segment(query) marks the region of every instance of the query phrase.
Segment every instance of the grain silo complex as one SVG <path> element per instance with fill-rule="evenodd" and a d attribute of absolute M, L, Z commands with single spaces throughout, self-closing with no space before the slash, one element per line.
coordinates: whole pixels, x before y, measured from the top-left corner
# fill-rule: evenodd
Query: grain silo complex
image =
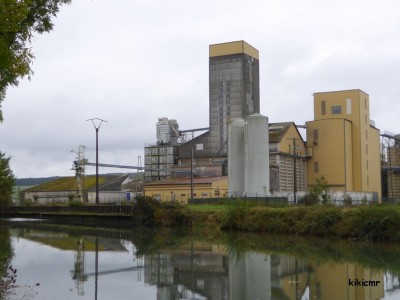
<path fill-rule="evenodd" d="M 205 177 L 213 178 L 226 177 L 229 173 L 229 180 L 235 182 L 231 195 L 254 197 L 259 196 L 265 196 L 269 193 L 268 138 L 268 118 L 260 115 L 259 53 L 256 49 L 244 41 L 237 41 L 225 43 L 209 45 L 209 127 L 204 128 L 203 133 L 189 140 L 183 139 L 176 121 L 172 122 L 162 118 L 157 124 L 157 144 L 145 147 L 145 174 L 146 182 L 152 182 L 156 180 L 164 180 L 168 177 L 184 177 L 194 173 L 194 178 Z M 231 149 L 236 149 L 228 154 L 229 142 L 229 125 L 232 124 L 231 143 Z M 165 159 L 159 154 L 167 151 L 171 157 Z M 224 194 L 212 192 L 212 195 L 228 196 L 228 192 Z M 181 192 L 180 197 L 185 198 L 187 193 Z M 228 187 L 218 187 L 220 192 Z M 190 198 L 196 197 L 196 190 Z M 229 155 L 235 158 L 228 161 Z M 152 195 L 158 197 L 160 193 Z"/>

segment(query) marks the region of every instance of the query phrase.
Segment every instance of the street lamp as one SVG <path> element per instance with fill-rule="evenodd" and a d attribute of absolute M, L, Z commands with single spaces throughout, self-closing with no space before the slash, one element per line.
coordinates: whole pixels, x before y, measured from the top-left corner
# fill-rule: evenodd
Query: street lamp
<path fill-rule="evenodd" d="M 93 119 L 89 119 L 86 121 L 91 121 L 96 131 L 96 196 L 95 203 L 98 204 L 99 204 L 99 183 L 98 164 L 98 134 L 100 127 L 103 122 L 107 122 L 107 121 L 102 119 L 96 118 L 91 118 Z"/>

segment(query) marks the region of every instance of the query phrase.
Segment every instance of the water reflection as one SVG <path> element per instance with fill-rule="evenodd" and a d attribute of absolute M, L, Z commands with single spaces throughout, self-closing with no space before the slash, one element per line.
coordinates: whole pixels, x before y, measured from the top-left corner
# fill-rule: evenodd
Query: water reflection
<path fill-rule="evenodd" d="M 233 300 L 250 299 L 367 299 L 380 299 L 384 297 L 384 272 L 377 270 L 373 270 L 350 262 L 338 263 L 326 263 L 322 264 L 284 255 L 269 255 L 252 252 L 247 252 L 239 256 L 227 255 L 223 248 L 212 245 L 208 247 L 191 242 L 190 249 L 181 249 L 173 251 L 165 251 L 145 257 L 145 281 L 157 286 L 157 299 L 229 299 Z M 349 286 L 349 280 L 357 280 L 355 279 L 371 282 L 377 282 L 377 286 Z"/>
<path fill-rule="evenodd" d="M 27 225 L 6 224 L 10 227 L 11 240 L 14 251 L 12 262 L 19 269 L 19 280 L 41 282 L 38 299 L 151 299 L 164 300 L 187 299 L 230 300 L 263 299 L 333 299 L 400 299 L 400 263 L 398 259 L 400 250 L 398 245 L 374 245 L 316 240 L 295 240 L 257 235 L 220 235 L 214 238 L 189 235 L 178 232 L 164 233 L 137 231 L 105 230 L 70 227 L 58 227 L 47 224 Z"/>

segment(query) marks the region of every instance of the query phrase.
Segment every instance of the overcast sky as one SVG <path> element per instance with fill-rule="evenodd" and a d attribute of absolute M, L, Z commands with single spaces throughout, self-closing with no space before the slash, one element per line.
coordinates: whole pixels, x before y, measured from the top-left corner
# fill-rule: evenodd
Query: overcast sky
<path fill-rule="evenodd" d="M 160 116 L 177 120 L 181 130 L 208 126 L 208 48 L 210 44 L 240 40 L 244 40 L 260 51 L 261 113 L 269 117 L 270 122 L 293 121 L 301 125 L 313 119 L 313 93 L 349 89 L 360 89 L 370 95 L 371 117 L 381 131 L 400 133 L 399 113 L 400 109 L 400 0 L 204 0 L 200 1 L 182 0 L 159 1 L 137 0 L 73 0 L 71 5 L 62 7 L 52 32 L 36 37 L 32 45 L 36 57 L 33 64 L 34 75 L 31 81 L 23 80 L 18 87 L 9 88 L 3 105 L 4 121 L 0 126 L 0 151 L 12 156 L 11 165 L 17 177 L 73 176 L 72 163 L 79 145 L 86 145 L 86 158 L 95 163 L 95 129 L 87 119 L 100 118 L 109 121 L 102 124 L 99 133 L 99 162 L 126 165 L 136 165 L 145 145 L 156 141 L 156 124 Z M 101 172 L 119 172 L 121 169 L 101 169 Z M 88 166 L 87 173 L 94 173 L 95 169 Z"/>

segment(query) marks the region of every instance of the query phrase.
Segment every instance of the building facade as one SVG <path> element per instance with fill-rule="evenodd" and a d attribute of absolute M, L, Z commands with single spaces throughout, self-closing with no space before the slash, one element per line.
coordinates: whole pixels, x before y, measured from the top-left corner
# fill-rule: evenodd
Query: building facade
<path fill-rule="evenodd" d="M 271 194 L 287 195 L 288 193 L 299 192 L 303 192 L 307 191 L 307 168 L 306 163 L 307 157 L 306 152 L 305 143 L 301 135 L 296 126 L 293 122 L 283 122 L 279 123 L 271 123 L 269 126 L 269 158 L 270 164 L 269 168 L 270 176 L 270 190 Z"/>
<path fill-rule="evenodd" d="M 394 201 L 398 202 L 400 199 L 400 135 L 392 135 L 385 133 L 382 136 L 382 197 L 390 201 Z"/>
<path fill-rule="evenodd" d="M 223 198 L 227 196 L 228 180 L 227 176 L 220 176 L 216 177 L 194 177 L 192 182 L 190 177 L 172 177 L 163 180 L 151 182 L 144 185 L 144 192 L 145 196 L 148 196 L 160 201 L 172 201 L 187 204 L 190 197 L 192 187 L 193 189 L 193 199 L 206 198 Z"/>
<path fill-rule="evenodd" d="M 322 176 L 327 180 L 329 189 L 333 191 L 356 192 L 371 192 L 375 194 L 376 199 L 381 199 L 380 158 L 380 142 L 379 131 L 370 117 L 369 95 L 360 89 L 343 91 L 314 93 L 314 121 L 306 122 L 307 132 L 307 151 L 311 156 L 307 164 L 308 184 L 311 185 Z"/>
<path fill-rule="evenodd" d="M 210 148 L 213 153 L 223 154 L 227 154 L 227 147 L 228 127 L 231 120 L 237 117 L 244 118 L 254 113 L 260 113 L 259 61 L 259 51 L 244 41 L 235 41 L 226 43 L 210 45 L 209 50 L 209 106 Z"/>

